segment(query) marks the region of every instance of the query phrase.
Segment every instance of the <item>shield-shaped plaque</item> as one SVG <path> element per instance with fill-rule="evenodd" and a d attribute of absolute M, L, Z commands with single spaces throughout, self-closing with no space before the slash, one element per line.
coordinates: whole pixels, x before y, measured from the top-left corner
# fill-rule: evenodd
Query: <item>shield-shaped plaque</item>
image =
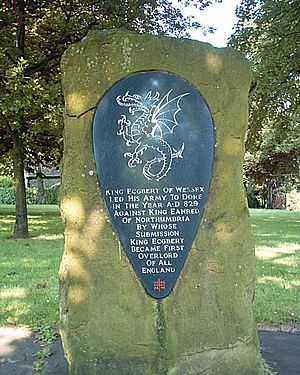
<path fill-rule="evenodd" d="M 114 227 L 137 275 L 147 292 L 154 298 L 163 298 L 170 293 L 178 278 L 190 250 L 201 219 L 208 196 L 211 177 L 215 142 L 213 120 L 208 106 L 200 92 L 187 81 L 173 74 L 157 71 L 145 71 L 128 76 L 113 85 L 98 103 L 93 122 L 93 131 L 94 151 L 101 192 Z"/>

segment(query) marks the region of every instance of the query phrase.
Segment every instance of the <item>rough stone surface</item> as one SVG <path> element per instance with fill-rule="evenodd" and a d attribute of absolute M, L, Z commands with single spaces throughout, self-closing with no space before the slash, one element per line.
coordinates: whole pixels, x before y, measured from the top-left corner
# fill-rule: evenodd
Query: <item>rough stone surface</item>
<path fill-rule="evenodd" d="M 65 222 L 65 250 L 60 270 L 61 288 L 61 331 L 64 347 L 70 366 L 70 375 L 126 374 L 131 375 L 194 375 L 198 374 L 243 375 L 262 374 L 257 335 L 251 309 L 254 286 L 254 245 L 250 230 L 250 221 L 243 190 L 242 169 L 244 150 L 244 139 L 247 123 L 247 97 L 250 80 L 249 64 L 236 52 L 228 48 L 218 49 L 208 44 L 187 40 L 149 36 L 115 30 L 90 33 L 83 41 L 70 47 L 62 58 L 62 76 L 66 104 L 65 115 L 65 150 L 63 167 L 61 211 Z M 129 74 L 145 70 L 159 70 L 171 72 L 189 81 L 202 93 L 208 104 L 215 122 L 217 146 L 209 198 L 198 232 L 186 263 L 172 293 L 163 300 L 155 300 L 145 293 L 120 246 L 109 220 L 98 185 L 92 147 L 92 119 L 97 102 L 113 84 Z"/>

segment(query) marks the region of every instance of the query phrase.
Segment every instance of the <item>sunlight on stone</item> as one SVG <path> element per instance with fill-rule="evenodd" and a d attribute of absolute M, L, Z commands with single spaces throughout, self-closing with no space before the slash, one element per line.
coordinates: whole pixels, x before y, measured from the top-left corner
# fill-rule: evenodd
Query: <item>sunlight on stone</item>
<path fill-rule="evenodd" d="M 66 102 L 68 103 L 68 107 L 72 109 L 72 112 L 81 113 L 85 111 L 86 109 L 86 103 L 87 101 L 83 95 L 81 95 L 77 92 L 74 92 L 73 90 L 73 92 L 69 94 L 66 98 Z"/>
<path fill-rule="evenodd" d="M 80 233 L 77 232 L 79 231 L 75 228 L 76 229 L 69 229 L 69 230 L 65 232 L 65 242 L 72 248 L 74 252 L 78 251 L 81 253 L 85 253 L 84 248 L 85 248 L 86 240 L 81 237 Z"/>
<path fill-rule="evenodd" d="M 93 244 L 96 244 L 98 235 L 101 233 L 106 223 L 105 219 L 101 213 L 100 210 L 93 210 L 89 216 L 87 224 L 85 228 L 85 233 L 87 234 L 88 238 L 91 238 Z M 89 249 L 91 254 L 92 250 L 96 250 L 96 247 L 90 245 Z"/>
<path fill-rule="evenodd" d="M 206 266 L 206 270 L 209 272 L 216 272 L 217 274 L 219 267 L 219 266 L 217 262 L 211 260 L 207 262 Z"/>
<path fill-rule="evenodd" d="M 82 204 L 81 200 L 77 197 L 73 197 L 71 198 L 67 197 L 62 200 L 61 205 L 61 210 L 65 219 L 72 223 L 81 224 L 83 223 L 85 219 L 85 215 Z"/>
<path fill-rule="evenodd" d="M 86 288 L 81 287 L 77 286 L 70 286 L 68 293 L 69 294 L 69 298 L 72 303 L 83 303 L 86 298 Z"/>
<path fill-rule="evenodd" d="M 243 150 L 243 144 L 242 140 L 238 138 L 228 137 L 224 142 L 223 148 L 226 154 L 227 153 L 229 155 L 235 155 L 239 153 Z"/>
<path fill-rule="evenodd" d="M 227 184 L 231 182 L 233 177 L 232 175 L 232 171 L 230 170 L 223 170 L 220 175 L 219 183 L 220 182 L 222 184 Z"/>
<path fill-rule="evenodd" d="M 90 276 L 86 271 L 84 263 L 84 259 L 80 254 L 73 252 L 68 255 L 67 261 L 63 258 L 64 265 L 66 262 L 72 264 L 72 277 L 82 280 L 90 281 Z M 76 248 L 80 247 L 79 243 L 78 245 L 78 239 L 76 242 L 76 239 L 73 246 L 77 244 Z M 82 240 L 81 246 L 83 246 L 83 242 Z M 87 254 L 83 255 L 86 256 L 86 255 Z"/>
<path fill-rule="evenodd" d="M 222 65 L 222 61 L 219 55 L 215 54 L 216 53 L 208 52 L 206 56 L 206 61 L 208 69 L 211 73 L 217 74 L 221 71 Z"/>
<path fill-rule="evenodd" d="M 99 209 L 94 209 L 91 213 L 88 218 L 88 220 L 84 223 L 83 230 L 85 235 L 83 239 L 77 229 L 68 229 L 66 233 L 66 240 L 70 246 L 74 249 L 78 250 L 81 252 L 85 253 L 85 256 L 90 258 L 94 255 L 97 250 L 96 243 L 97 243 L 99 234 L 103 231 L 103 228 L 106 223 L 106 221 Z M 87 246 L 87 238 L 88 240 L 88 246 L 89 250 L 86 254 L 84 248 Z"/>
<path fill-rule="evenodd" d="M 216 226 L 216 231 L 215 229 L 216 236 L 219 241 L 227 242 L 231 241 L 231 240 L 233 236 L 233 231 L 232 227 L 225 223 L 221 223 Z"/>

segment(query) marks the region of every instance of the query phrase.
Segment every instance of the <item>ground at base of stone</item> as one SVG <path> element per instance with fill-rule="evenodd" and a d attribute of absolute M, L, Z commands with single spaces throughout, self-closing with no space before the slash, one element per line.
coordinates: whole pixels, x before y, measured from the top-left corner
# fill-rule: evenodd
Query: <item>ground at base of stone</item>
<path fill-rule="evenodd" d="M 259 325 L 258 328 L 262 356 L 273 372 L 278 375 L 300 375 L 300 325 L 287 325 Z M 31 331 L 25 328 L 19 327 L 0 327 L 0 375 L 33 375 L 33 366 L 37 359 L 34 355 L 40 350 L 44 348 L 41 342 L 39 342 Z M 68 365 L 63 352 L 60 336 L 51 346 L 52 355 L 48 358 L 44 360 L 45 364 L 40 374 L 43 375 L 68 375 Z"/>
<path fill-rule="evenodd" d="M 51 345 L 44 346 L 34 335 L 29 329 L 21 327 L 0 327 L 0 375 L 31 375 L 35 374 L 48 375 L 68 375 L 68 364 L 64 356 L 60 337 Z M 46 348 L 50 348 L 52 353 L 50 357 L 39 361 L 44 361 L 45 363 L 41 372 L 34 372 L 34 363 L 40 360 L 35 355 L 37 352 Z"/>

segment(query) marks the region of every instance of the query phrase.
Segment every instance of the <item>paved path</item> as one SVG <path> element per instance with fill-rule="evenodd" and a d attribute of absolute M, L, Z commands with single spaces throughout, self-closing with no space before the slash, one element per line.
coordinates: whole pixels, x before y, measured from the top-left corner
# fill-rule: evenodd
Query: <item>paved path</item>
<path fill-rule="evenodd" d="M 267 363 L 274 372 L 279 375 L 300 375 L 300 332 L 296 333 L 292 333 L 277 331 L 273 331 L 259 330 L 259 334 L 261 350 L 263 357 Z"/>
<path fill-rule="evenodd" d="M 259 327 L 259 333 L 262 355 L 272 370 L 279 375 L 300 375 L 300 334 L 299 330 L 280 330 L 280 328 L 264 327 Z M 0 328 L 0 375 L 32 375 L 33 363 L 37 360 L 33 355 L 44 347 L 36 340 L 31 331 L 21 328 Z M 60 338 L 50 347 L 53 353 L 51 357 L 47 359 L 41 375 L 68 375 L 68 364 L 64 357 L 63 351 Z"/>
<path fill-rule="evenodd" d="M 6 328 L 0 328 L 0 375 L 33 375 L 33 363 L 38 360 L 34 355 L 35 353 L 44 348 L 40 342 L 38 342 L 30 330 L 18 327 Z M 68 375 L 68 365 L 64 356 L 60 338 L 50 347 L 53 355 L 45 360 L 47 362 L 41 374 L 44 375 Z"/>

